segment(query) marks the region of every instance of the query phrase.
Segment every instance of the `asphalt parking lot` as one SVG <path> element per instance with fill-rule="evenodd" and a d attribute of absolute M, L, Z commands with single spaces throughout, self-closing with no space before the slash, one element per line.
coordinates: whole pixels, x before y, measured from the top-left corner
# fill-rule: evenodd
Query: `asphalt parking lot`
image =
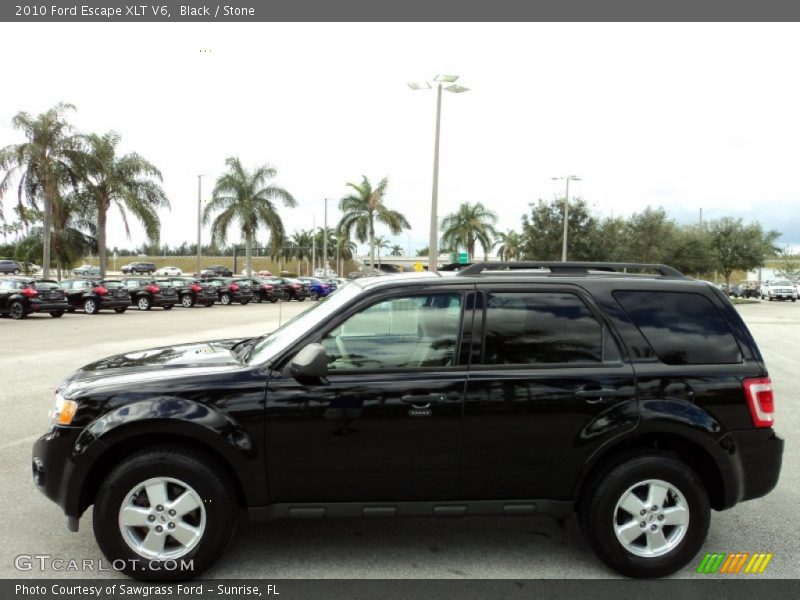
<path fill-rule="evenodd" d="M 95 315 L 69 314 L 60 319 L 36 315 L 22 321 L 0 320 L 3 351 L 0 355 L 0 407 L 3 417 L 0 461 L 3 477 L 0 498 L 4 519 L 0 519 L 0 578 L 37 577 L 82 577 L 88 574 L 72 571 L 17 571 L 15 556 L 42 554 L 68 559 L 102 559 L 92 534 L 90 510 L 83 517 L 79 534 L 68 533 L 61 510 L 37 491 L 31 481 L 29 462 L 32 442 L 47 429 L 53 387 L 79 366 L 107 355 L 181 342 L 258 335 L 309 307 L 310 303 L 288 303 L 150 311 Z M 207 577 L 334 578 L 601 578 L 616 576 L 599 562 L 579 533 L 574 518 L 562 528 L 548 518 L 506 518 L 288 521 L 241 527 L 230 550 Z M 794 379 L 800 354 L 800 303 L 763 303 L 738 306 L 766 358 L 776 392 L 777 430 L 787 441 L 782 474 L 778 487 L 768 496 L 713 515 L 711 529 L 705 548 L 707 552 L 769 552 L 775 555 L 763 577 L 797 578 L 800 561 L 800 528 L 796 515 L 800 473 L 796 448 L 800 440 L 799 393 Z M 698 577 L 691 566 L 678 573 L 676 577 Z"/>

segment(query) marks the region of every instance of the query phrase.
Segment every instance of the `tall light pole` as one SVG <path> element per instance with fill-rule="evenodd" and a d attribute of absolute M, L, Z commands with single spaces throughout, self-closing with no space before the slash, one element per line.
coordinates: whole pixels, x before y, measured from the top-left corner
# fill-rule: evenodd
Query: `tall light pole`
<path fill-rule="evenodd" d="M 563 243 L 562 248 L 562 262 L 567 262 L 568 230 L 568 216 L 569 194 L 569 181 L 581 181 L 579 177 L 572 175 L 568 176 L 554 177 L 550 179 L 557 181 L 563 179 L 566 183 L 566 189 L 564 207 Z"/>
<path fill-rule="evenodd" d="M 201 211 L 202 213 L 201 206 L 202 202 L 201 197 L 201 187 L 202 173 L 198 177 L 198 195 L 197 218 L 197 245 L 196 268 L 196 273 L 199 278 L 201 267 Z"/>
<path fill-rule="evenodd" d="M 324 220 L 323 243 L 323 279 L 327 277 L 328 262 L 327 241 L 327 210 L 328 198 L 325 198 L 324 209 Z"/>
<path fill-rule="evenodd" d="M 442 90 L 454 93 L 462 93 L 468 91 L 468 88 L 455 84 L 459 77 L 458 75 L 438 75 L 432 80 L 436 83 L 437 99 L 434 150 L 433 179 L 429 247 L 429 271 L 434 272 L 438 271 L 438 186 L 439 156 L 439 150 Z M 412 90 L 422 90 L 433 89 L 429 81 L 407 83 Z M 451 84 L 443 88 L 444 83 Z"/>

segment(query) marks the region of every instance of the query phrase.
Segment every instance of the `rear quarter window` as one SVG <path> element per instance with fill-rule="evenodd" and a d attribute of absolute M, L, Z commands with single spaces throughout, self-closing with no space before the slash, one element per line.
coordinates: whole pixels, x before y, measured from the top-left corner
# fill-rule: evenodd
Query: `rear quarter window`
<path fill-rule="evenodd" d="M 628 314 L 662 362 L 671 365 L 712 364 L 733 364 L 742 362 L 741 351 L 731 330 L 724 318 L 710 300 L 701 294 L 681 292 L 643 291 L 616 291 L 614 297 Z"/>

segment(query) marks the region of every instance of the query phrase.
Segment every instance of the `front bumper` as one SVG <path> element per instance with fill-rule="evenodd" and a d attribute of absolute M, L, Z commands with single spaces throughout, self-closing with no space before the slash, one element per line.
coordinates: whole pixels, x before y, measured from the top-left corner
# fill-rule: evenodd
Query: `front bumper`
<path fill-rule="evenodd" d="M 73 460 L 73 451 L 75 442 L 81 432 L 81 428 L 61 427 L 54 427 L 49 432 L 37 440 L 33 445 L 32 460 L 32 472 L 34 483 L 39 490 L 47 497 L 59 505 L 67 516 L 72 520 L 80 517 L 81 512 L 81 489 L 71 489 L 75 481 L 76 464 Z"/>

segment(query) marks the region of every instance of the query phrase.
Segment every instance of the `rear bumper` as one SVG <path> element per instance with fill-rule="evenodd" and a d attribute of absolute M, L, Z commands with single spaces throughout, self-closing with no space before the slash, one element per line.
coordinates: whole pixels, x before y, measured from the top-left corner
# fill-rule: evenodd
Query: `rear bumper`
<path fill-rule="evenodd" d="M 730 432 L 714 445 L 728 457 L 721 466 L 723 470 L 723 481 L 727 481 L 724 508 L 730 508 L 738 502 L 763 497 L 775 488 L 778 482 L 781 469 L 784 446 L 784 440 L 776 434 L 773 429 L 754 429 Z"/>

